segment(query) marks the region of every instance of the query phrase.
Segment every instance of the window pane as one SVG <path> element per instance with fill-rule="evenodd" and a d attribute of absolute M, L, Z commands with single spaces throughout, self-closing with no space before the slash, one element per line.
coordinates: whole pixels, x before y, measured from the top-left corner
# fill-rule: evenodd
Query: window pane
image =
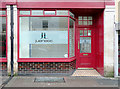
<path fill-rule="evenodd" d="M 68 56 L 67 51 L 67 47 L 69 47 L 65 44 L 31 44 L 30 49 L 31 50 L 30 53 L 30 57 L 33 58 L 67 58 Z"/>
<path fill-rule="evenodd" d="M 0 15 L 6 15 L 6 11 L 0 11 Z"/>
<path fill-rule="evenodd" d="M 82 21 L 78 21 L 78 24 L 81 25 L 82 25 Z"/>
<path fill-rule="evenodd" d="M 80 37 L 80 53 L 91 53 L 91 37 Z"/>
<path fill-rule="evenodd" d="M 43 10 L 32 10 L 32 15 L 43 15 Z"/>
<path fill-rule="evenodd" d="M 88 21 L 88 25 L 92 25 L 92 21 Z"/>
<path fill-rule="evenodd" d="M 6 57 L 6 17 L 0 17 L 0 57 Z"/>
<path fill-rule="evenodd" d="M 82 20 L 82 16 L 80 16 L 79 15 L 78 20 Z"/>
<path fill-rule="evenodd" d="M 88 16 L 88 20 L 92 20 L 92 16 Z"/>
<path fill-rule="evenodd" d="M 43 26 L 43 28 L 47 28 L 48 30 L 48 20 L 43 20 L 42 24 Z"/>
<path fill-rule="evenodd" d="M 20 15 L 30 15 L 30 11 L 20 11 Z"/>
<path fill-rule="evenodd" d="M 83 21 L 83 25 L 87 25 L 87 21 Z"/>
<path fill-rule="evenodd" d="M 45 13 L 45 15 L 55 15 L 55 11 L 44 11 Z"/>
<path fill-rule="evenodd" d="M 70 19 L 70 23 L 69 34 L 69 53 L 70 57 L 76 56 L 75 55 L 74 49 L 76 48 L 74 48 L 75 46 L 74 42 L 75 44 L 74 40 L 75 42 L 74 33 L 74 20 Z"/>
<path fill-rule="evenodd" d="M 84 30 L 84 36 L 87 36 L 87 30 Z"/>
<path fill-rule="evenodd" d="M 91 30 L 88 30 L 88 36 L 91 36 Z"/>
<path fill-rule="evenodd" d="M 68 10 L 57 10 L 56 13 L 56 15 L 68 15 Z"/>
<path fill-rule="evenodd" d="M 80 36 L 83 36 L 83 30 L 80 30 Z"/>
<path fill-rule="evenodd" d="M 20 58 L 67 58 L 68 56 L 68 22 L 68 18 L 66 17 L 20 17 Z"/>
<path fill-rule="evenodd" d="M 61 17 L 57 18 L 59 17 L 31 17 L 31 22 L 30 20 L 31 25 L 30 26 L 30 30 L 35 31 L 56 31 L 56 30 L 60 31 L 64 31 L 68 30 L 68 18 Z"/>
<path fill-rule="evenodd" d="M 87 16 L 83 16 L 83 20 L 87 20 Z"/>
<path fill-rule="evenodd" d="M 74 17 L 74 14 L 70 12 L 69 12 L 71 17 L 75 18 Z"/>

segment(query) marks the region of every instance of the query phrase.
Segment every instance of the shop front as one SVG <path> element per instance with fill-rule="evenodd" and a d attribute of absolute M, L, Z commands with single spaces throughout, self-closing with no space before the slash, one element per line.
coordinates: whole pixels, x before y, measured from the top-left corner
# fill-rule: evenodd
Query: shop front
<path fill-rule="evenodd" d="M 72 71 L 75 69 L 82 68 L 91 68 L 96 69 L 100 66 L 96 64 L 99 63 L 101 68 L 98 69 L 102 74 L 103 70 L 103 19 L 100 23 L 99 28 L 97 27 L 99 23 L 95 19 L 95 18 L 100 19 L 104 18 L 102 14 L 101 17 L 100 17 L 93 15 L 88 15 L 87 16 L 87 12 L 82 12 L 86 14 L 86 15 L 80 15 L 79 16 L 80 12 L 76 18 L 74 13 L 75 9 L 72 13 L 71 10 L 63 9 L 64 10 L 54 9 L 45 9 L 41 10 L 29 9 L 23 10 L 25 9 L 22 9 L 18 11 L 19 15 L 18 17 L 19 21 L 18 30 L 18 67 L 19 73 L 27 73 L 31 71 L 37 72 L 43 72 L 47 73 L 52 72 L 58 72 L 56 73 L 62 72 L 64 73 Z M 98 11 L 98 13 L 103 14 L 103 10 Z M 100 54 L 99 50 L 101 50 L 101 54 L 99 57 L 96 53 Z M 102 38 L 99 38 L 99 34 L 101 34 Z M 101 59 L 98 58 L 101 56 Z M 92 12 L 93 13 L 94 9 Z M 97 44 L 96 46 L 94 45 Z"/>
<path fill-rule="evenodd" d="M 107 55 L 105 50 L 107 49 L 105 39 L 106 41 L 107 37 L 106 33 L 108 29 L 106 31 L 105 24 L 105 5 L 114 5 L 114 2 L 109 3 L 101 2 L 77 2 L 77 1 L 70 3 L 72 2 L 28 2 L 21 2 L 18 0 L 16 4 L 16 2 L 11 2 L 10 4 L 13 5 L 14 27 L 14 51 L 13 49 L 14 55 L 14 72 L 21 75 L 22 74 L 31 74 L 52 73 L 64 73 L 68 74 L 73 72 L 74 70 L 79 69 L 93 69 L 97 70 L 100 74 L 104 76 L 107 71 L 106 69 L 111 67 L 105 65 L 110 64 L 105 62 L 108 60 Z M 5 3 L 2 5 L 7 5 L 7 16 L 8 16 L 12 15 L 8 12 L 10 11 L 8 3 Z M 7 60 L 10 60 L 10 56 L 8 56 Z M 9 16 L 7 19 L 9 25 Z M 9 32 L 10 28 L 9 30 L 8 28 L 8 34 Z M 9 35 L 9 33 L 7 37 L 11 36 Z M 9 50 L 6 52 L 9 53 Z M 9 38 L 8 41 L 9 43 Z M 9 66 L 8 69 L 9 71 Z"/>
<path fill-rule="evenodd" d="M 18 27 L 19 40 L 18 45 L 19 43 L 18 50 L 18 67 L 21 72 L 23 66 L 24 66 L 24 70 L 26 69 L 27 71 L 31 70 L 30 65 L 33 65 L 31 66 L 36 68 L 35 69 L 37 72 L 43 72 L 55 71 L 60 70 L 69 71 L 69 69 L 73 69 L 73 65 L 70 63 L 75 60 L 75 19 L 73 14 L 68 10 L 47 10 L 49 9 L 43 10 L 31 10 L 27 9 L 29 10 L 19 10 L 19 29 Z M 40 71 L 37 68 L 40 68 L 41 71 Z M 29 69 L 28 66 L 25 65 L 29 65 Z M 59 63 L 62 62 L 64 63 Z"/>

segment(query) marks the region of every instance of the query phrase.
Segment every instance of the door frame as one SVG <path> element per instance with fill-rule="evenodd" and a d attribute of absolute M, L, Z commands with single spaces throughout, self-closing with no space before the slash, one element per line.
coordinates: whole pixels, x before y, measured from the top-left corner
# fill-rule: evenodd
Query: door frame
<path fill-rule="evenodd" d="M 92 68 L 95 68 L 95 56 L 94 53 L 95 53 L 95 47 L 92 46 L 96 46 L 94 45 L 95 43 L 93 40 L 95 40 L 95 39 L 93 39 L 95 37 L 95 33 L 94 33 L 95 30 L 94 30 L 94 24 L 90 26 L 89 25 L 82 25 L 80 26 L 80 25 L 78 25 L 78 17 L 76 17 L 77 18 L 76 23 L 75 23 L 76 25 L 75 25 L 75 55 L 76 55 L 76 69 L 81 68 L 79 67 L 79 58 L 80 56 L 79 55 L 80 53 L 79 52 L 80 52 L 80 46 L 79 46 L 79 50 L 78 50 L 78 40 L 80 40 L 80 36 L 78 36 L 80 34 L 78 33 L 78 29 L 80 29 L 80 28 L 90 28 L 92 36 L 91 36 L 91 52 L 92 52 L 91 57 L 93 57 L 94 58 L 92 62 Z M 94 23 L 94 19 L 93 19 L 93 23 Z M 79 45 L 80 45 L 80 44 Z"/>

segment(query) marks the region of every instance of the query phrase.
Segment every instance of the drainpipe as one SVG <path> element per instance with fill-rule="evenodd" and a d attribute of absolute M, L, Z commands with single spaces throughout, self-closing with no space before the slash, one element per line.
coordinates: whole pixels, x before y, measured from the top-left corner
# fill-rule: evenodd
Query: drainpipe
<path fill-rule="evenodd" d="M 12 78 L 14 74 L 13 65 L 14 64 L 13 57 L 13 49 L 14 51 L 13 47 L 13 43 L 14 39 L 13 34 L 13 24 L 14 26 L 13 19 L 13 5 L 10 6 L 11 14 L 11 76 Z"/>

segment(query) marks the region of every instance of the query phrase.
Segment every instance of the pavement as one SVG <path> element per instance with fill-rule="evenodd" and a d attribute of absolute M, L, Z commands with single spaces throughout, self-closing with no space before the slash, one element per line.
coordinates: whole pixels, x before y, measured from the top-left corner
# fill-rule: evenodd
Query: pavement
<path fill-rule="evenodd" d="M 118 78 L 109 78 L 98 76 L 97 77 L 93 76 L 91 77 L 87 76 L 83 77 L 84 76 L 80 77 L 82 76 L 16 76 L 12 78 L 4 87 L 118 87 Z M 35 82 L 35 79 L 38 78 L 38 79 L 42 77 L 43 79 L 47 77 L 49 80 L 51 77 L 54 78 L 52 77 L 57 78 L 64 78 L 64 82 L 39 82 L 41 81 Z"/>

